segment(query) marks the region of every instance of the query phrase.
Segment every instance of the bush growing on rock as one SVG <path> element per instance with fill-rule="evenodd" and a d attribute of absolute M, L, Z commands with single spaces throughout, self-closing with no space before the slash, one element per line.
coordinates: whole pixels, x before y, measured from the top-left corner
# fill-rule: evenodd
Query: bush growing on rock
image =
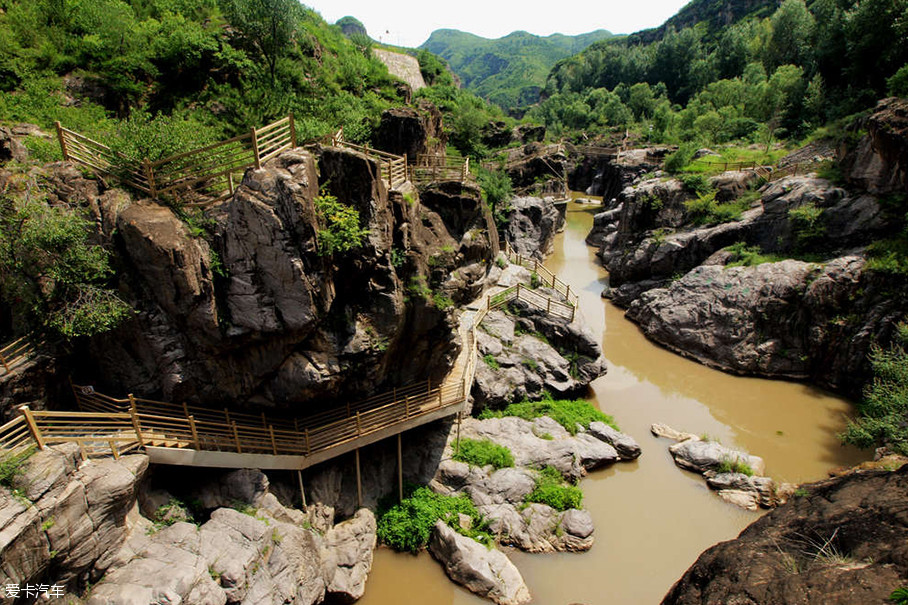
<path fill-rule="evenodd" d="M 525 497 L 525 503 L 538 503 L 547 505 L 558 511 L 564 511 L 582 506 L 583 492 L 576 486 L 567 484 L 558 470 L 551 466 L 547 466 L 537 474 L 535 489 Z"/>
<path fill-rule="evenodd" d="M 463 494 L 455 496 L 446 496 L 435 493 L 427 487 L 409 484 L 404 487 L 406 497 L 399 503 L 392 504 L 388 497 L 380 504 L 377 516 L 377 536 L 380 541 L 396 550 L 415 553 L 427 545 L 436 521 L 441 520 L 463 535 L 474 539 L 488 546 L 494 543 L 487 523 L 480 515 L 469 497 Z M 465 515 L 472 520 L 467 529 L 460 524 L 460 515 Z"/>
<path fill-rule="evenodd" d="M 318 231 L 318 241 L 319 255 L 332 255 L 338 252 L 345 252 L 360 246 L 369 231 L 361 227 L 359 212 L 354 208 L 338 201 L 335 196 L 323 195 L 314 198 L 314 204 L 319 213 L 321 226 Z"/>
<path fill-rule="evenodd" d="M 514 466 L 514 459 L 510 450 L 506 447 L 487 439 L 477 440 L 466 438 L 461 440 L 459 450 L 453 455 L 454 459 L 479 467 L 490 465 L 497 469 Z"/>
<path fill-rule="evenodd" d="M 862 417 L 850 423 L 841 437 L 843 441 L 861 448 L 868 448 L 885 445 L 897 453 L 908 455 L 908 395 L 908 352 L 904 348 L 908 343 L 908 329 L 902 323 L 899 328 L 899 342 L 886 349 L 875 347 L 870 355 L 874 376 L 873 382 L 866 388 L 863 401 L 856 406 Z"/>
<path fill-rule="evenodd" d="M 619 430 L 614 418 L 604 413 L 585 400 L 554 400 L 548 392 L 543 400 L 537 401 L 526 400 L 508 405 L 505 409 L 497 411 L 486 409 L 480 414 L 480 419 L 484 419 L 496 417 L 515 416 L 527 420 L 531 420 L 543 416 L 548 416 L 560 424 L 573 435 L 577 433 L 579 424 L 586 430 L 591 422 L 600 421 L 607 424 L 616 430 Z"/>

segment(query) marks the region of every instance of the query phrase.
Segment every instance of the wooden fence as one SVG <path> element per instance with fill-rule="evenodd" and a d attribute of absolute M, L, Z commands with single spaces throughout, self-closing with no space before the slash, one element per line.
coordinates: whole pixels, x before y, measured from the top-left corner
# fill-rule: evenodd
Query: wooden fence
<path fill-rule="evenodd" d="M 410 180 L 417 184 L 442 181 L 449 181 L 466 182 L 470 174 L 470 161 L 468 157 L 441 155 L 429 155 L 419 154 L 417 158 L 417 165 L 410 167 Z"/>
<path fill-rule="evenodd" d="M 525 267 L 535 273 L 539 276 L 540 284 L 553 289 L 564 296 L 569 306 L 576 307 L 579 301 L 576 292 L 571 292 L 571 286 L 561 280 L 552 272 L 536 259 L 527 258 L 515 252 L 508 241 L 505 241 L 505 253 L 509 262 Z"/>
<path fill-rule="evenodd" d="M 64 159 L 82 164 L 100 173 L 112 176 L 155 199 L 165 195 L 179 200 L 190 206 L 208 205 L 229 197 L 235 191 L 235 177 L 250 167 L 261 168 L 262 164 L 297 144 L 294 119 L 291 115 L 258 129 L 253 128 L 245 134 L 197 149 L 152 162 L 146 159 L 140 162 L 133 161 L 104 145 L 63 127 L 59 121 L 55 124 Z"/>
<path fill-rule="evenodd" d="M 569 286 L 565 289 L 567 302 L 548 297 L 522 283 L 487 298 L 485 305 L 476 311 L 467 334 L 466 359 L 460 374 L 455 371 L 442 383 L 433 385 L 430 381 L 409 385 L 302 418 L 282 418 L 157 401 L 129 396 L 120 400 L 97 392 L 91 387 L 72 385 L 80 412 L 31 411 L 27 406 L 20 407 L 21 415 L 0 428 L 0 461 L 27 455 L 34 449 L 62 443 L 77 443 L 83 458 L 112 455 L 116 457 L 151 446 L 238 453 L 307 456 L 326 451 L 443 408 L 463 403 L 469 394 L 475 372 L 477 353 L 476 329 L 488 312 L 515 300 L 521 300 L 552 315 L 574 320 L 576 295 L 572 298 Z M 548 282 L 560 292 L 561 281 L 552 276 Z M 537 263 L 536 270 L 544 276 L 552 273 Z"/>
<path fill-rule="evenodd" d="M 563 144 L 566 150 L 572 154 L 581 155 L 589 157 L 610 157 L 617 156 L 620 150 L 616 147 L 604 147 L 590 146 L 574 145 L 565 141 Z"/>
<path fill-rule="evenodd" d="M 13 368 L 23 361 L 31 356 L 35 351 L 35 346 L 30 336 L 24 336 L 18 339 L 0 347 L 0 365 L 1 375 L 11 372 Z"/>
<path fill-rule="evenodd" d="M 407 160 L 405 156 L 400 156 L 368 147 L 368 145 L 360 145 L 348 142 L 343 139 L 343 133 L 341 129 L 332 139 L 336 146 L 348 148 L 362 153 L 378 161 L 380 168 L 380 177 L 389 183 L 390 188 L 395 188 L 407 181 Z"/>

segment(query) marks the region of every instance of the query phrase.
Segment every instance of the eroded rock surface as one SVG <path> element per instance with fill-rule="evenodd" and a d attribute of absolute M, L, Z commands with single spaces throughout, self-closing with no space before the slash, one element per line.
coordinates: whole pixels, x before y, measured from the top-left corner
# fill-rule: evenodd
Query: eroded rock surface
<path fill-rule="evenodd" d="M 736 539 L 721 543 L 704 552 L 663 599 L 663 605 L 703 605 L 715 603 L 845 605 L 884 604 L 895 588 L 908 584 L 908 470 L 907 466 L 896 472 L 879 471 L 855 474 L 802 486 L 805 496 L 795 497 L 750 525 Z"/>
<path fill-rule="evenodd" d="M 546 257 L 553 251 L 555 234 L 563 228 L 564 216 L 552 202 L 551 198 L 527 197 L 516 197 L 510 201 L 509 221 L 506 228 L 505 236 L 515 252 L 526 258 L 542 261 Z"/>

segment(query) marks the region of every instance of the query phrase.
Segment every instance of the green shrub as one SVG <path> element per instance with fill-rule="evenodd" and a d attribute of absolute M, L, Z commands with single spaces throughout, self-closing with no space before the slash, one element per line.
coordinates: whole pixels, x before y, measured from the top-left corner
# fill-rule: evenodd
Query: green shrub
<path fill-rule="evenodd" d="M 313 200 L 320 217 L 320 225 L 317 236 L 319 255 L 331 255 L 348 251 L 361 246 L 369 231 L 360 227 L 360 219 L 359 212 L 354 208 L 338 201 L 337 197 L 330 195 L 320 195 Z"/>
<path fill-rule="evenodd" d="M 903 323 L 898 331 L 897 342 L 885 349 L 875 345 L 870 356 L 874 379 L 865 389 L 863 400 L 856 405 L 861 417 L 849 422 L 847 429 L 840 436 L 844 442 L 863 448 L 871 448 L 883 445 L 900 454 L 908 455 L 908 427 L 905 422 L 908 417 L 908 353 L 904 348 L 908 341 L 904 334 L 906 330 Z"/>
<path fill-rule="evenodd" d="M 745 210 L 749 209 L 750 203 L 740 199 L 724 203 L 717 203 L 715 199 L 716 191 L 699 195 L 694 199 L 683 202 L 690 220 L 697 225 L 714 225 L 739 220 Z"/>
<path fill-rule="evenodd" d="M 541 279 L 537 272 L 533 271 L 530 276 L 530 285 L 531 289 L 536 289 L 542 284 Z"/>
<path fill-rule="evenodd" d="M 0 485 L 11 487 L 13 479 L 23 472 L 22 464 L 34 453 L 35 448 L 28 448 L 27 450 L 15 455 L 8 455 L 0 456 Z"/>
<path fill-rule="evenodd" d="M 480 169 L 477 174 L 477 179 L 481 188 L 482 194 L 491 209 L 496 226 L 501 229 L 507 224 L 508 220 L 509 205 L 513 190 L 511 179 L 504 170 L 492 171 Z"/>
<path fill-rule="evenodd" d="M 888 94 L 891 96 L 903 97 L 904 98 L 908 97 L 908 64 L 906 64 L 896 71 L 896 73 L 887 80 L 887 84 Z"/>
<path fill-rule="evenodd" d="M 521 360 L 521 364 L 530 370 L 535 371 L 539 369 L 538 363 L 534 359 L 530 358 L 525 358 Z"/>
<path fill-rule="evenodd" d="M 583 492 L 577 486 L 566 484 L 559 470 L 547 465 L 543 470 L 538 472 L 535 486 L 533 491 L 525 497 L 525 503 L 539 503 L 547 505 L 558 511 L 564 511 L 582 506 Z"/>
<path fill-rule="evenodd" d="M 867 268 L 874 271 L 896 275 L 908 276 L 908 236 L 903 235 L 898 237 L 875 241 L 868 246 L 867 253 L 868 259 Z"/>
<path fill-rule="evenodd" d="M 463 494 L 456 496 L 445 496 L 437 494 L 425 486 L 417 487 L 408 484 L 405 488 L 405 499 L 394 505 L 390 499 L 385 499 L 380 504 L 377 516 L 377 537 L 383 543 L 396 550 L 416 553 L 427 544 L 434 526 L 438 520 L 442 520 L 461 534 L 488 545 L 492 544 L 493 540 L 486 523 L 481 517 L 469 497 Z M 467 530 L 461 528 L 458 522 L 458 514 L 468 515 L 472 521 L 471 529 Z"/>
<path fill-rule="evenodd" d="M 217 132 L 191 117 L 157 115 L 152 117 L 148 112 L 136 111 L 130 114 L 129 118 L 116 123 L 109 137 L 109 147 L 134 162 L 146 160 L 153 162 L 188 151 L 201 148 L 217 141 Z"/>
<path fill-rule="evenodd" d="M 799 249 L 806 250 L 824 237 L 826 233 L 825 225 L 820 220 L 823 210 L 817 207 L 812 203 L 808 203 L 796 208 L 789 210 L 788 215 Z"/>
<path fill-rule="evenodd" d="M 438 309 L 442 311 L 446 310 L 454 306 L 454 302 L 452 298 L 444 294 L 439 292 L 432 293 L 432 301 L 434 306 Z"/>
<path fill-rule="evenodd" d="M 397 248 L 393 248 L 390 254 L 390 258 L 392 266 L 396 268 L 400 268 L 405 262 L 406 256 L 405 252 Z"/>
<path fill-rule="evenodd" d="M 590 422 L 601 421 L 618 430 L 616 423 L 612 417 L 600 411 L 587 401 L 581 400 L 554 400 L 547 393 L 545 398 L 540 401 L 530 401 L 526 399 L 520 402 L 508 405 L 505 409 L 498 411 L 486 409 L 480 414 L 480 418 L 513 416 L 529 420 L 544 416 L 548 416 L 560 424 L 573 435 L 578 431 L 577 424 L 589 429 Z"/>
<path fill-rule="evenodd" d="M 754 472 L 750 465 L 743 461 L 737 458 L 733 459 L 725 458 L 720 463 L 716 470 L 719 473 L 740 473 L 749 476 L 753 476 Z"/>
<path fill-rule="evenodd" d="M 104 287 L 113 272 L 109 264 L 109 252 L 102 246 L 89 242 L 90 223 L 66 207 L 49 205 L 35 198 L 20 203 L 12 200 L 5 204 L 0 203 L 0 293 L 5 303 L 15 308 L 36 330 L 50 328 L 67 340 L 97 334 L 114 328 L 131 314 L 132 309 L 111 290 Z"/>
<path fill-rule="evenodd" d="M 678 177 L 681 182 L 687 190 L 697 195 L 705 195 L 711 192 L 713 188 L 706 177 L 702 174 L 694 173 L 692 174 L 681 174 Z"/>
<path fill-rule="evenodd" d="M 465 438 L 460 441 L 459 449 L 452 458 L 472 465 L 481 467 L 489 465 L 497 469 L 515 466 L 512 452 L 506 447 L 495 443 L 488 439 L 477 440 Z"/>
<path fill-rule="evenodd" d="M 682 144 L 677 151 L 669 155 L 665 158 L 664 165 L 665 170 L 671 173 L 677 173 L 682 171 L 692 160 L 698 148 L 697 144 L 693 142 L 688 142 Z"/>
<path fill-rule="evenodd" d="M 408 292 L 415 297 L 425 300 L 429 299 L 433 294 L 431 290 L 425 282 L 424 278 L 421 276 L 413 276 L 411 279 L 407 287 Z"/>
<path fill-rule="evenodd" d="M 744 266 L 753 266 L 769 262 L 777 262 L 783 259 L 779 255 L 764 255 L 760 246 L 749 246 L 742 241 L 725 248 L 724 249 L 732 254 L 732 258 L 726 265 L 726 267 Z"/>
<path fill-rule="evenodd" d="M 483 361 L 492 369 L 496 371 L 500 369 L 500 365 L 496 359 L 492 354 L 487 354 L 483 357 Z"/>
<path fill-rule="evenodd" d="M 24 139 L 24 146 L 28 149 L 30 157 L 39 162 L 43 163 L 47 163 L 59 161 L 63 159 L 61 149 L 58 142 L 45 139 L 41 137 L 33 136 L 29 136 Z"/>

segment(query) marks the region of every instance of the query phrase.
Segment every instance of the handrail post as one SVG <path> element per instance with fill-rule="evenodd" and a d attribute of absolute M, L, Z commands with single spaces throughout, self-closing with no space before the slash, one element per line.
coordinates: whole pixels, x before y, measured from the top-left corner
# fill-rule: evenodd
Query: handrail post
<path fill-rule="evenodd" d="M 289 121 L 291 140 L 292 145 L 294 148 L 297 147 L 297 135 L 295 125 L 294 116 L 293 112 L 290 112 L 288 117 Z"/>
<path fill-rule="evenodd" d="M 409 397 L 405 396 L 404 400 L 405 404 L 405 418 L 409 418 L 410 414 L 409 409 Z"/>
<path fill-rule="evenodd" d="M 278 455 L 278 451 L 277 449 L 273 426 L 272 425 L 268 425 L 273 451 L 274 455 Z"/>
<path fill-rule="evenodd" d="M 149 185 L 149 193 L 153 199 L 157 199 L 156 183 L 155 185 L 154 174 L 153 169 L 149 160 L 147 158 L 143 160 L 143 166 L 145 171 L 145 175 L 148 181 Z"/>
<path fill-rule="evenodd" d="M 242 454 L 242 450 L 240 442 L 236 423 L 231 421 L 231 425 L 233 430 L 237 452 Z"/>
<path fill-rule="evenodd" d="M 251 136 L 251 141 L 253 149 L 255 169 L 261 169 L 261 161 L 260 157 L 259 152 L 258 142 L 256 129 L 252 128 L 250 132 Z"/>
<path fill-rule="evenodd" d="M 70 158 L 66 144 L 62 126 L 60 121 L 55 121 L 55 125 L 59 143 L 61 147 L 62 154 L 64 161 L 70 161 Z"/>
<path fill-rule="evenodd" d="M 116 446 L 116 444 L 114 440 L 108 440 L 108 444 L 111 450 L 113 456 L 115 460 L 119 460 L 119 452 Z"/>
<path fill-rule="evenodd" d="M 191 433 L 194 444 L 196 450 L 201 450 L 201 446 L 198 435 L 195 420 L 193 415 L 189 415 L 188 418 Z"/>
<path fill-rule="evenodd" d="M 547 314 L 551 314 L 551 307 L 552 299 L 549 297 L 547 297 L 547 307 L 546 312 Z"/>
<path fill-rule="evenodd" d="M 6 372 L 9 373 L 10 371 L 9 365 L 8 365 L 7 361 L 4 356 L 0 352 L 0 362 L 4 367 Z"/>
<path fill-rule="evenodd" d="M 263 427 L 265 427 L 269 426 L 267 422 L 266 417 L 264 412 L 261 412 L 261 416 L 263 424 Z"/>
<path fill-rule="evenodd" d="M 182 403 L 184 414 L 184 416 L 188 418 L 190 416 L 188 408 L 188 406 L 185 401 Z"/>
<path fill-rule="evenodd" d="M 359 436 L 361 436 L 362 432 L 361 421 L 360 413 L 358 410 L 356 414 L 357 434 Z"/>
<path fill-rule="evenodd" d="M 139 446 L 144 448 L 144 442 L 142 437 L 140 425 L 137 413 L 136 403 L 134 397 L 130 394 L 129 398 L 130 400 L 130 414 L 133 426 Z"/>
<path fill-rule="evenodd" d="M 309 435 L 308 427 L 304 427 L 304 433 L 306 449 L 306 455 L 309 456 L 311 455 L 311 451 Z"/>
<path fill-rule="evenodd" d="M 45 448 L 45 442 L 42 434 L 36 423 L 32 412 L 27 405 L 24 405 L 19 408 L 25 417 L 28 426 L 33 438 L 38 445 L 38 448 L 42 450 Z"/>

